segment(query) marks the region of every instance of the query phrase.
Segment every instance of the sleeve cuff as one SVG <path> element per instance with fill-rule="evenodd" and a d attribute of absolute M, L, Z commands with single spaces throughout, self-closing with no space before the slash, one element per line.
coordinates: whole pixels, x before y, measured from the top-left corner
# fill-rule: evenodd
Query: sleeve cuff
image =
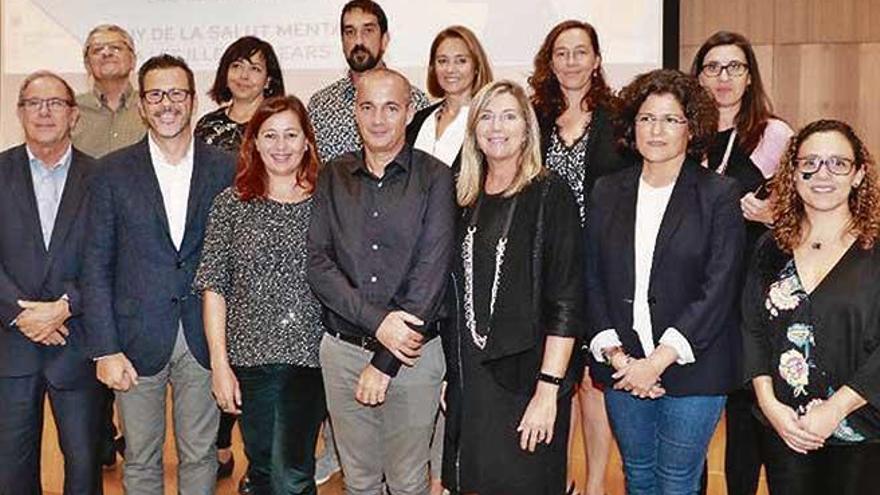
<path fill-rule="evenodd" d="M 604 349 L 620 346 L 623 346 L 615 329 L 607 329 L 602 331 L 592 338 L 589 345 L 590 351 L 597 362 L 602 363 L 606 362 L 603 353 Z"/>
<path fill-rule="evenodd" d="M 695 357 L 691 346 L 687 339 L 676 329 L 673 327 L 668 327 L 659 340 L 660 344 L 666 345 L 674 349 L 677 353 L 678 357 L 675 364 L 682 365 L 690 364 L 695 362 Z"/>
<path fill-rule="evenodd" d="M 402 363 L 389 351 L 383 348 L 376 352 L 371 360 L 371 364 L 377 369 L 392 378 L 396 376 Z"/>
<path fill-rule="evenodd" d="M 374 336 L 383 320 L 387 316 L 388 311 L 375 305 L 369 304 L 362 309 L 360 325 L 367 331 L 369 335 Z"/>

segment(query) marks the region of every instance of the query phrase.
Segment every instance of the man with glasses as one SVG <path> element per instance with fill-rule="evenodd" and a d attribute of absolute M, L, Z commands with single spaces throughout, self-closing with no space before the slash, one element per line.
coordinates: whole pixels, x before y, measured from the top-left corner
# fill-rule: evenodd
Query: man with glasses
<path fill-rule="evenodd" d="M 0 396 L 4 404 L 0 416 L 0 494 L 35 495 L 41 493 L 40 454 L 44 399 L 47 395 L 52 408 L 64 461 L 64 495 L 96 495 L 102 492 L 96 438 L 98 428 L 100 387 L 94 376 L 94 366 L 84 351 L 80 291 L 77 282 L 85 232 L 86 184 L 94 169 L 94 161 L 71 145 L 70 131 L 79 116 L 73 92 L 62 77 L 41 70 L 26 77 L 20 88 L 17 113 L 24 132 L 25 142 L 0 154 L 0 285 Z"/>
<path fill-rule="evenodd" d="M 83 61 L 87 72 L 92 79 L 93 85 L 90 91 L 77 95 L 76 99 L 80 112 L 80 120 L 73 132 L 73 142 L 77 148 L 97 158 L 116 150 L 130 145 L 144 138 L 145 126 L 138 113 L 136 95 L 130 80 L 136 58 L 133 41 L 129 33 L 119 26 L 111 24 L 104 24 L 93 28 L 87 37 L 83 50 Z"/>
<path fill-rule="evenodd" d="M 179 461 L 178 484 L 180 494 L 213 494 L 217 471 L 215 440 L 220 416 L 212 396 L 208 352 L 202 324 L 201 301 L 192 294 L 192 282 L 200 256 L 208 214 L 214 196 L 231 184 L 234 172 L 232 156 L 192 138 L 192 116 L 197 106 L 193 73 L 182 59 L 164 53 L 147 60 L 138 72 L 140 112 L 148 127 L 147 138 L 105 157 L 92 185 L 82 281 L 86 324 L 91 356 L 97 360 L 97 379 L 116 391 L 117 404 L 125 427 L 126 441 L 124 480 L 127 495 L 152 495 L 164 493 L 163 456 L 166 387 L 172 386 L 175 436 Z"/>

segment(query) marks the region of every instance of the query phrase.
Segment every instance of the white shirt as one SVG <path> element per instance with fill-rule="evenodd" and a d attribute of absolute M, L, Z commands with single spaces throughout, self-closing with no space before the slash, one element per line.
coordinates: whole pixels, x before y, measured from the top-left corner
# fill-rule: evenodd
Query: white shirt
<path fill-rule="evenodd" d="M 634 271 L 633 326 L 646 357 L 651 355 L 655 348 L 649 301 L 649 285 L 657 237 L 675 182 L 666 186 L 654 188 L 640 178 L 636 206 L 635 235 L 634 242 L 635 250 Z M 688 341 L 677 329 L 671 327 L 666 329 L 659 342 L 675 349 L 678 354 L 677 363 L 681 365 L 691 363 L 695 361 L 692 349 Z M 590 343 L 590 349 L 597 361 L 603 362 L 602 349 L 621 345 L 617 332 L 613 329 L 607 329 L 595 336 Z"/>
<path fill-rule="evenodd" d="M 462 106 L 455 118 L 446 128 L 441 136 L 437 137 L 437 124 L 439 112 L 444 105 L 440 105 L 424 120 L 413 147 L 428 153 L 451 166 L 460 150 L 465 136 L 467 120 L 469 106 Z"/>
<path fill-rule="evenodd" d="M 193 169 L 193 144 L 191 139 L 187 152 L 178 164 L 170 164 L 161 150 L 155 142 L 150 134 L 148 140 L 151 159 L 161 192 L 171 237 L 175 247 L 179 250 L 184 235 L 186 221 L 188 200 Z"/>

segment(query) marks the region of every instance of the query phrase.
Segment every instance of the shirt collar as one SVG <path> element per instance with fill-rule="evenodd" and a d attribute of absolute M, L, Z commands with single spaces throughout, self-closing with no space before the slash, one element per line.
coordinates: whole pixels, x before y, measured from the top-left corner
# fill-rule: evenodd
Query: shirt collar
<path fill-rule="evenodd" d="M 97 85 L 93 85 L 91 94 L 94 98 L 95 107 L 108 107 L 105 94 L 100 91 Z M 123 90 L 119 109 L 126 108 L 130 105 L 132 95 L 134 94 L 134 87 L 129 83 L 124 91 Z"/>
<path fill-rule="evenodd" d="M 29 145 L 26 145 L 26 151 L 32 170 L 37 170 L 41 174 L 46 174 L 65 171 L 69 168 L 72 160 L 72 145 L 69 143 L 65 152 L 58 161 L 50 166 L 48 166 L 33 153 Z"/>
<path fill-rule="evenodd" d="M 152 134 L 148 131 L 147 133 L 150 156 L 154 166 L 160 165 L 167 166 L 171 166 L 164 153 L 153 138 Z M 194 140 L 191 136 L 187 151 L 179 163 L 174 166 L 182 168 L 191 168 L 193 164 Z"/>
<path fill-rule="evenodd" d="M 412 147 L 408 144 L 404 144 L 404 147 L 386 167 L 386 170 L 395 165 L 400 168 L 405 172 L 410 171 L 412 156 Z M 366 165 L 365 152 L 363 148 L 355 153 L 356 158 L 352 160 L 348 163 L 349 172 L 353 174 L 360 172 L 373 177 L 373 174 Z"/>

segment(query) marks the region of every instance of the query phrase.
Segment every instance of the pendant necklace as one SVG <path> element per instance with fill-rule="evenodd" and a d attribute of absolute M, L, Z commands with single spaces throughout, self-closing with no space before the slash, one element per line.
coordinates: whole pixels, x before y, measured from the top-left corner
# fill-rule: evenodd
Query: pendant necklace
<path fill-rule="evenodd" d="M 480 334 L 477 330 L 474 306 L 473 258 L 474 244 L 474 237 L 477 230 L 477 220 L 483 196 L 482 191 L 478 198 L 469 222 L 462 246 L 462 255 L 464 278 L 464 288 L 465 292 L 464 303 L 465 318 L 472 340 L 476 346 L 482 350 L 487 344 L 491 320 L 494 313 L 508 236 L 516 207 L 518 196 L 512 198 L 507 209 L 505 223 L 495 249 L 495 267 L 490 297 L 489 314 L 486 326 L 486 335 Z"/>

